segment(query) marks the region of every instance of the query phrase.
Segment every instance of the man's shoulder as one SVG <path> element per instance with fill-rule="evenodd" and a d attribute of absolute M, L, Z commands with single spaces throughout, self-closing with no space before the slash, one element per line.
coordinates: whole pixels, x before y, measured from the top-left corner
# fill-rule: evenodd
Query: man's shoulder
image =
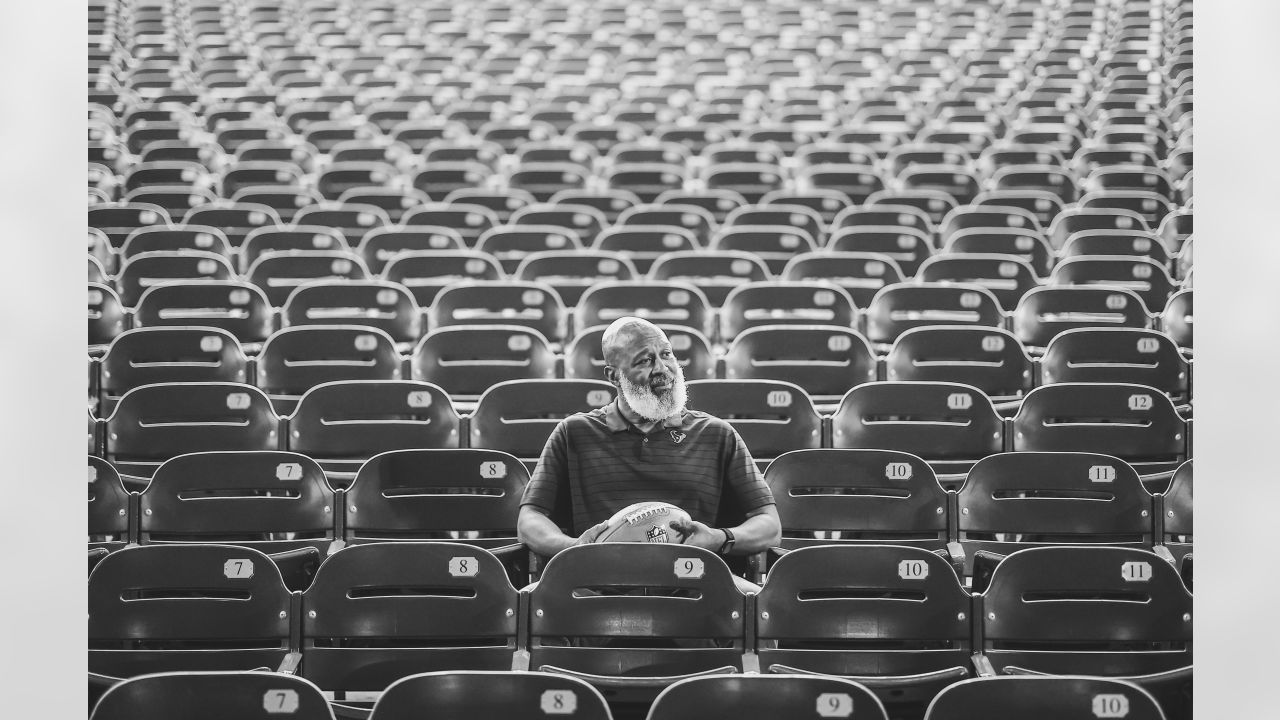
<path fill-rule="evenodd" d="M 728 433 L 734 432 L 731 424 L 724 420 L 707 412 L 696 410 L 686 410 L 684 425 L 691 429 L 698 429 L 703 432 Z"/>
<path fill-rule="evenodd" d="M 607 408 L 603 407 L 588 411 L 575 413 L 564 418 L 560 424 L 567 430 L 604 427 L 607 427 L 606 412 Z"/>

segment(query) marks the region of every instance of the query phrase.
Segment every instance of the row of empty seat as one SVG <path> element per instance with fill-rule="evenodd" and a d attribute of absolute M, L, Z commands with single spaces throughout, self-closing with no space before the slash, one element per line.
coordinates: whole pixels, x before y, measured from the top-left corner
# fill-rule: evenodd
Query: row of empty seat
<path fill-rule="evenodd" d="M 923 708 L 946 686 L 976 675 L 1086 673 L 1128 679 L 1151 690 L 1171 717 L 1188 717 L 1191 679 L 1191 597 L 1172 566 L 1150 551 L 1115 547 L 1042 547 L 1016 551 L 997 564 L 983 593 L 967 593 L 944 558 L 925 550 L 897 545 L 823 546 L 793 550 L 776 561 L 758 594 L 741 594 L 721 557 L 700 548 L 677 545 L 599 544 L 572 547 L 548 561 L 537 584 L 517 592 L 497 558 L 482 547 L 445 542 L 403 542 L 354 545 L 328 555 L 305 592 L 289 592 L 270 558 L 251 548 L 222 545 L 154 545 L 122 549 L 100 560 L 89 575 L 89 669 L 100 682 L 162 669 L 227 670 L 265 666 L 296 672 L 327 691 L 379 693 L 404 675 L 437 670 L 532 670 L 573 675 L 600 687 L 617 704 L 650 703 L 661 688 L 692 674 L 742 673 L 835 675 L 864 682 L 887 705 Z M 649 587 L 640 602 L 628 589 Z"/>

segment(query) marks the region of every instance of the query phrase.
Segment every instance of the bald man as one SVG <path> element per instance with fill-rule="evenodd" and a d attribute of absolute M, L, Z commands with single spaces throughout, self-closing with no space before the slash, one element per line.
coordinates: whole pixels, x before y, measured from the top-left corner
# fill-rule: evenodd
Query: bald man
<path fill-rule="evenodd" d="M 664 332 L 648 321 L 626 316 L 611 323 L 602 338 L 606 379 L 618 389 L 617 399 L 605 407 L 567 417 L 552 432 L 522 498 L 517 527 L 520 540 L 538 553 L 549 557 L 571 546 L 593 542 L 616 511 L 640 501 L 663 501 L 682 507 L 693 520 L 673 527 L 685 535 L 684 543 L 727 555 L 750 555 L 778 544 L 782 534 L 772 494 L 741 438 L 727 422 L 702 412 L 687 410 L 685 378 Z M 719 526 L 717 516 L 724 503 L 737 508 L 746 520 L 733 526 Z"/>

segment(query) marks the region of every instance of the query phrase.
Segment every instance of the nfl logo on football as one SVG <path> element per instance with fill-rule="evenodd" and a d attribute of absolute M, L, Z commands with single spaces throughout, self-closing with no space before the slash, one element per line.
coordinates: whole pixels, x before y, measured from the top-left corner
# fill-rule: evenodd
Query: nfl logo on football
<path fill-rule="evenodd" d="M 656 525 L 650 528 L 646 533 L 648 542 L 667 543 L 669 542 L 666 526 Z"/>

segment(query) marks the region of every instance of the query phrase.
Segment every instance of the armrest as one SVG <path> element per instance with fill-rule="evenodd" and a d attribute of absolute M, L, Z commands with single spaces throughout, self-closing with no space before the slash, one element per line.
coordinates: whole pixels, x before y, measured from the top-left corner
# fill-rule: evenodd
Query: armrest
<path fill-rule="evenodd" d="M 956 571 L 958 577 L 963 581 L 964 575 L 964 569 L 966 561 L 966 553 L 962 543 L 955 541 L 949 541 L 946 545 L 945 556 Z"/>
<path fill-rule="evenodd" d="M 980 652 L 972 654 L 971 658 L 975 671 L 978 677 L 995 677 L 996 673 L 992 664 L 985 654 Z"/>
<path fill-rule="evenodd" d="M 516 650 L 513 654 L 513 658 L 511 671 L 528 671 L 530 664 L 530 654 L 528 650 Z"/>
<path fill-rule="evenodd" d="M 838 677 L 860 683 L 870 687 L 889 688 L 914 686 L 929 683 L 970 678 L 970 672 L 965 668 L 960 666 L 922 673 L 905 675 L 868 676 L 858 675 L 833 675 L 826 673 L 821 673 L 780 664 L 771 664 L 768 669 L 769 674 L 794 674 Z"/>
<path fill-rule="evenodd" d="M 754 651 L 749 650 L 744 652 L 742 664 L 744 674 L 760 674 L 760 668 L 759 655 Z"/>
<path fill-rule="evenodd" d="M 1168 548 L 1160 544 L 1155 544 L 1152 549 L 1154 553 L 1171 565 L 1176 565 L 1176 560 Z"/>
<path fill-rule="evenodd" d="M 286 586 L 291 591 L 298 591 L 305 590 L 309 585 L 320 563 L 320 551 L 314 547 L 302 547 L 270 554 L 268 555 L 279 569 Z"/>
<path fill-rule="evenodd" d="M 984 550 L 977 550 L 973 558 L 972 581 L 972 592 L 979 593 L 985 592 L 990 582 L 992 575 L 999 564 L 1006 556 L 1002 554 Z"/>
<path fill-rule="evenodd" d="M 344 720 L 366 720 L 371 717 L 372 709 L 349 705 L 340 702 L 330 701 L 329 705 L 335 717 Z"/>
<path fill-rule="evenodd" d="M 725 666 L 698 672 L 678 675 L 645 677 L 646 676 L 614 676 L 600 675 L 571 670 L 549 665 L 541 665 L 537 671 L 572 676 L 586 681 L 595 686 L 603 688 L 646 688 L 658 685 L 667 685 L 683 679 L 713 675 L 738 674 L 738 669 L 731 666 Z"/>
<path fill-rule="evenodd" d="M 288 652 L 275 672 L 291 675 L 297 674 L 296 673 L 302 658 L 302 653 L 296 652 Z"/>

